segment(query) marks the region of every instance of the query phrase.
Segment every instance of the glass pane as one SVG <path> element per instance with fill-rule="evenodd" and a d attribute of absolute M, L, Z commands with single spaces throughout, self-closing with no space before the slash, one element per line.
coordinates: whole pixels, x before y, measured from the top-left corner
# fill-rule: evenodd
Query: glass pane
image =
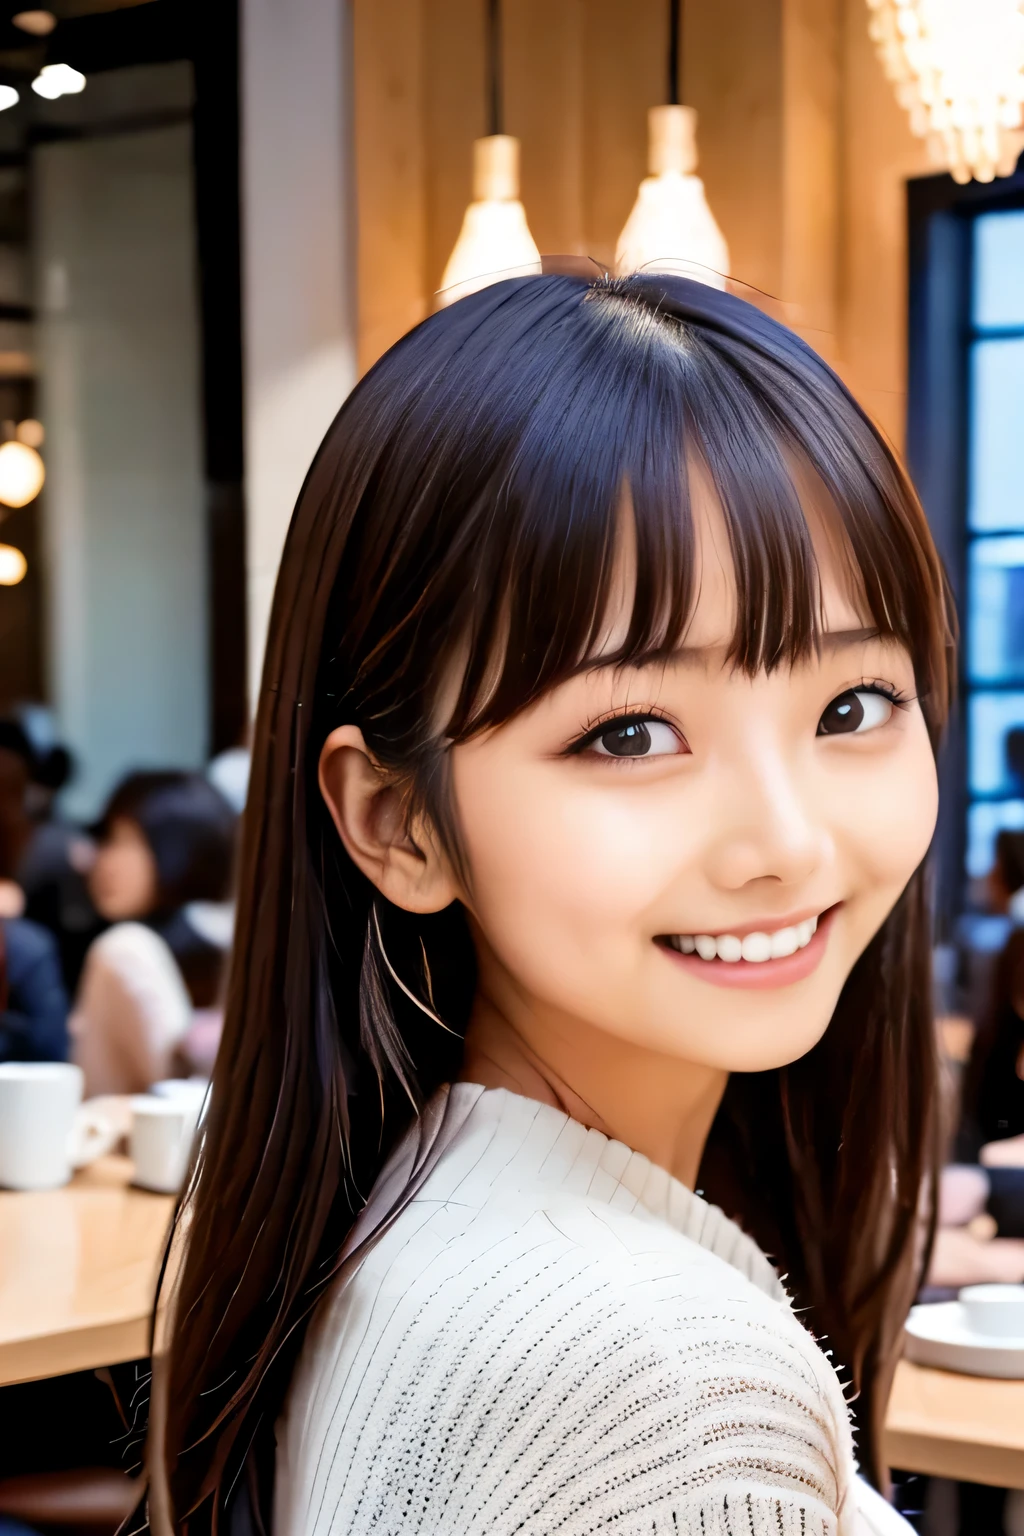
<path fill-rule="evenodd" d="M 969 525 L 976 530 L 1009 530 L 1024 527 L 1024 338 L 975 342 L 971 350 L 971 396 L 969 498 Z"/>
<path fill-rule="evenodd" d="M 968 758 L 969 762 L 969 791 L 972 796 L 1024 796 L 1024 690 L 998 693 L 973 693 L 969 700 Z"/>
<path fill-rule="evenodd" d="M 976 538 L 969 546 L 969 570 L 968 649 L 969 673 L 973 681 L 996 682 L 1024 682 L 1024 536 Z"/>
<path fill-rule="evenodd" d="M 970 806 L 968 814 L 966 863 L 968 876 L 973 879 L 979 879 L 986 875 L 992 866 L 994 842 L 998 832 L 1003 829 L 1024 830 L 1024 800 L 1019 799 L 990 803 L 981 803 Z"/>
<path fill-rule="evenodd" d="M 976 218 L 974 226 L 974 322 L 978 327 L 1024 325 L 1024 210 L 986 214 Z"/>

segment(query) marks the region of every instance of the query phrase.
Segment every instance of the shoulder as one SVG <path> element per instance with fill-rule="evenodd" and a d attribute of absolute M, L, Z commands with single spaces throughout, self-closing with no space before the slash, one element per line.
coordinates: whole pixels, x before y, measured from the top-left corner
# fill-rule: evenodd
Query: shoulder
<path fill-rule="evenodd" d="M 173 955 L 166 941 L 156 932 L 144 924 L 130 921 L 117 923 L 96 938 L 89 948 L 87 962 L 91 967 L 127 972 L 137 968 L 162 969 L 174 965 Z"/>
<path fill-rule="evenodd" d="M 191 1006 L 180 970 L 171 950 L 163 938 L 144 924 L 133 922 L 117 923 L 94 940 L 88 951 L 81 986 L 81 997 L 88 999 L 114 992 L 128 995 L 139 1000 L 158 997 L 165 1003 L 186 1015 L 190 1014 Z"/>
<path fill-rule="evenodd" d="M 49 930 L 34 922 L 23 918 L 3 920 L 3 940 L 9 979 L 14 985 L 21 975 L 38 965 L 51 962 L 55 965 L 59 964 L 56 942 Z"/>
<path fill-rule="evenodd" d="M 287 1485 L 315 1488 L 319 1508 L 337 1511 L 337 1522 L 304 1530 L 356 1529 L 357 1505 L 390 1523 L 394 1490 L 419 1481 L 422 1467 L 435 1469 L 424 1492 L 426 1527 L 439 1532 L 671 1529 L 673 1515 L 684 1522 L 745 1492 L 766 1529 L 789 1531 L 776 1509 L 780 1499 L 800 1500 L 807 1532 L 832 1530 L 852 1464 L 846 1415 L 834 1373 L 788 1308 L 686 1237 L 665 1245 L 648 1222 L 573 1198 L 518 1212 L 512 1202 L 471 1212 L 415 1200 L 372 1252 L 346 1289 L 330 1299 L 315 1323 L 293 1391 L 282 1441 Z M 446 1484 L 458 1470 L 457 1496 Z"/>

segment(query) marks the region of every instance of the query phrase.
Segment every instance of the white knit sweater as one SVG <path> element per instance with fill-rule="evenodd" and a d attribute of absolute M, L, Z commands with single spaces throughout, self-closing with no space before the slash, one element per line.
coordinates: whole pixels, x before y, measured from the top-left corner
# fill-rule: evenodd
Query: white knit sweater
<path fill-rule="evenodd" d="M 314 1317 L 278 1429 L 274 1536 L 355 1536 L 417 1532 L 436 1536 L 848 1536 L 910 1530 L 855 1474 L 847 1410 L 833 1367 L 798 1320 L 767 1258 L 731 1221 L 641 1155 L 549 1107 L 503 1091 L 459 1084 L 441 1091 L 392 1157 L 350 1242 L 348 1264 Z"/>

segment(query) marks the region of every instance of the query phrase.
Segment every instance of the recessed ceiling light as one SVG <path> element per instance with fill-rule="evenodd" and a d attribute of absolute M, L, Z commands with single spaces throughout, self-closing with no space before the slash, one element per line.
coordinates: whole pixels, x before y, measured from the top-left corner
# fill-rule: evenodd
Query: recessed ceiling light
<path fill-rule="evenodd" d="M 14 26 L 36 37 L 46 37 L 54 30 L 57 24 L 57 18 L 50 12 L 46 10 L 27 10 L 15 14 L 11 19 Z"/>
<path fill-rule="evenodd" d="M 19 93 L 16 88 L 6 84 L 0 84 L 0 111 L 3 111 L 17 104 L 19 100 Z"/>

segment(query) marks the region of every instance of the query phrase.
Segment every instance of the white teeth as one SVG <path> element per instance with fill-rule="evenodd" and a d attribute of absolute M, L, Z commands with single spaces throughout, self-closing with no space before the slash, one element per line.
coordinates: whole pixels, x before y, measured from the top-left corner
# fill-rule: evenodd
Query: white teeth
<path fill-rule="evenodd" d="M 812 917 L 798 924 L 782 928 L 770 934 L 762 931 L 747 934 L 741 939 L 733 934 L 723 934 L 716 937 L 706 934 L 669 936 L 667 942 L 681 954 L 696 954 L 705 961 L 718 959 L 727 963 L 735 963 L 742 959 L 749 963 L 759 963 L 792 955 L 807 945 L 817 930 L 818 918 Z"/>
<path fill-rule="evenodd" d="M 768 934 L 758 931 L 745 936 L 742 941 L 742 957 L 746 962 L 761 963 L 771 958 L 772 950 L 772 942 Z"/>

